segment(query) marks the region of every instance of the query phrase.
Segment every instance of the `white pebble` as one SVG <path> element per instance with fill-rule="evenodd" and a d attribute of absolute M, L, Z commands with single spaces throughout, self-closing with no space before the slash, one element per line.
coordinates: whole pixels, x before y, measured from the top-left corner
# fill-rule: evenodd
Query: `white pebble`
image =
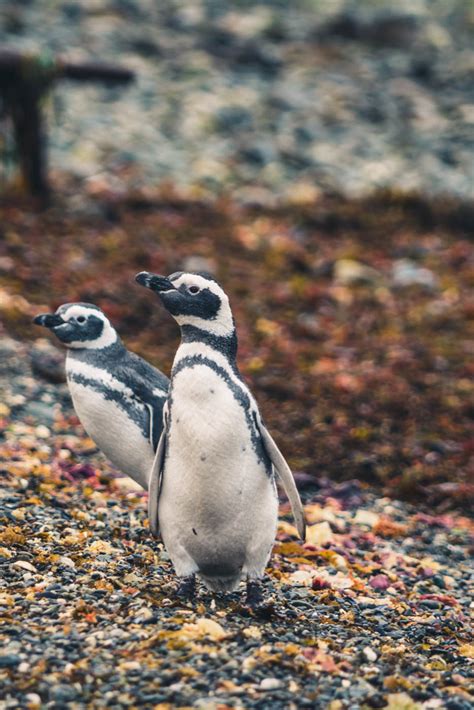
<path fill-rule="evenodd" d="M 35 433 L 38 438 L 48 438 L 51 434 L 50 430 L 46 426 L 42 425 L 40 425 L 35 428 Z"/>
<path fill-rule="evenodd" d="M 133 671 L 140 670 L 141 668 L 141 664 L 137 661 L 128 661 L 121 664 L 120 668 L 127 671 Z"/>
<path fill-rule="evenodd" d="M 58 559 L 60 564 L 70 568 L 75 568 L 75 562 L 70 558 L 66 556 L 62 556 Z"/>
<path fill-rule="evenodd" d="M 26 561 L 22 560 L 18 560 L 13 563 L 13 566 L 33 573 L 37 572 L 36 568 L 30 563 Z"/>
<path fill-rule="evenodd" d="M 283 683 L 279 679 L 268 677 L 270 678 L 265 678 L 261 681 L 259 686 L 260 690 L 264 690 L 265 691 L 278 689 L 282 687 Z"/>
<path fill-rule="evenodd" d="M 42 702 L 40 697 L 38 694 L 34 693 L 28 693 L 25 698 L 26 702 L 29 707 L 40 707 Z"/>
<path fill-rule="evenodd" d="M 365 647 L 363 650 L 363 654 L 365 657 L 369 662 L 373 662 L 377 659 L 377 655 L 375 651 L 370 647 Z"/>

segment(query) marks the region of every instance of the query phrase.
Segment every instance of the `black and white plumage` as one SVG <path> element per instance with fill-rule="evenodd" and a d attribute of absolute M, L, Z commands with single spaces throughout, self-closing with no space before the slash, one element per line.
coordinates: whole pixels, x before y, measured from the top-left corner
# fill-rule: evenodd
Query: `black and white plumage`
<path fill-rule="evenodd" d="M 237 336 L 227 295 L 213 278 L 201 273 L 175 273 L 168 278 L 143 272 L 136 276 L 137 282 L 157 292 L 165 307 L 180 325 L 182 338 L 173 363 L 169 396 L 164 409 L 164 427 L 150 478 L 149 513 L 151 530 L 156 534 L 159 526 L 164 543 L 179 577 L 191 579 L 197 573 L 211 590 L 234 590 L 242 578 L 251 583 L 262 577 L 273 546 L 277 526 L 278 504 L 274 473 L 279 477 L 289 497 L 300 535 L 304 539 L 305 527 L 303 510 L 291 471 L 263 423 L 255 400 L 242 378 L 236 364 Z"/>
<path fill-rule="evenodd" d="M 33 320 L 36 324 L 48 327 L 67 348 L 66 367 L 67 380 L 75 410 L 87 433 L 114 465 L 146 489 L 157 446 L 162 430 L 162 411 L 168 392 L 169 381 L 167 377 L 140 357 L 127 350 L 109 320 L 99 307 L 87 303 L 68 303 L 59 307 L 54 314 L 40 314 Z"/>

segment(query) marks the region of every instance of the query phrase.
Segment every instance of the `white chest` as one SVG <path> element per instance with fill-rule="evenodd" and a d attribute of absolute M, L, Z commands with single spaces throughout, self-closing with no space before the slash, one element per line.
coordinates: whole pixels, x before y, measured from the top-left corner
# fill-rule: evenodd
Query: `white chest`
<path fill-rule="evenodd" d="M 164 468 L 163 499 L 172 499 L 175 507 L 200 509 L 204 517 L 211 514 L 225 517 L 236 502 L 241 505 L 262 486 L 270 483 L 263 461 L 259 461 L 253 443 L 245 408 L 222 377 L 206 365 L 199 364 L 189 369 L 183 369 L 174 377 L 170 414 L 170 425 L 167 441 L 167 452 Z"/>
<path fill-rule="evenodd" d="M 245 453 L 251 454 L 251 434 L 245 414 L 245 410 L 226 381 L 221 376 L 206 365 L 197 365 L 192 368 L 183 370 L 175 377 L 171 406 L 171 426 L 169 434 L 169 448 L 180 452 L 180 458 L 193 466 L 206 471 L 222 465 L 233 466 L 245 459 Z"/>
<path fill-rule="evenodd" d="M 153 461 L 153 451 L 149 439 L 144 434 L 140 426 L 127 416 L 123 408 L 117 402 L 92 388 L 68 379 L 68 384 L 76 413 L 88 434 L 102 451 L 118 469 L 130 476 L 146 489 L 148 482 L 148 477 Z M 135 415 L 142 417 L 143 423 L 148 422 L 148 415 L 145 409 L 145 405 L 137 403 Z"/>

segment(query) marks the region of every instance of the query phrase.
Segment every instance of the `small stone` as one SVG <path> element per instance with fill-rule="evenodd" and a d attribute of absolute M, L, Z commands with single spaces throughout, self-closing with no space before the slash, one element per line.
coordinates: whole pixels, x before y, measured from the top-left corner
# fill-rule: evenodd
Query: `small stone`
<path fill-rule="evenodd" d="M 19 665 L 20 661 L 20 656 L 12 654 L 8 655 L 0 656 L 0 668 L 11 668 Z"/>
<path fill-rule="evenodd" d="M 313 577 L 313 575 L 310 571 L 306 570 L 298 570 L 290 574 L 288 578 L 288 583 L 292 585 L 299 586 L 311 586 Z"/>
<path fill-rule="evenodd" d="M 392 275 L 392 279 L 394 286 L 401 288 L 407 287 L 415 285 L 430 289 L 434 289 L 437 284 L 437 280 L 432 271 L 424 267 L 420 267 L 413 261 L 409 259 L 400 259 L 393 264 Z"/>
<path fill-rule="evenodd" d="M 141 664 L 137 661 L 127 661 L 120 664 L 120 668 L 123 670 L 129 671 L 133 671 L 140 670 L 141 668 Z"/>
<path fill-rule="evenodd" d="M 39 695 L 35 693 L 28 693 L 25 697 L 25 702 L 26 700 L 27 707 L 33 709 L 41 706 L 41 699 Z"/>
<path fill-rule="evenodd" d="M 35 428 L 35 434 L 38 438 L 42 438 L 44 439 L 48 438 L 51 434 L 51 433 L 49 428 L 43 425 L 40 425 Z"/>
<path fill-rule="evenodd" d="M 378 523 L 379 519 L 379 515 L 373 512 L 367 510 L 359 509 L 356 514 L 353 520 L 354 524 L 363 525 L 372 528 Z"/>
<path fill-rule="evenodd" d="M 243 631 L 243 635 L 247 638 L 260 639 L 262 635 L 262 633 L 258 626 L 252 626 L 245 628 Z"/>
<path fill-rule="evenodd" d="M 73 700 L 76 696 L 76 691 L 73 687 L 66 685 L 57 685 L 59 686 L 52 687 L 50 691 L 50 695 L 52 699 L 59 703 L 65 703 Z"/>
<path fill-rule="evenodd" d="M 368 661 L 372 663 L 376 661 L 377 657 L 377 655 L 375 651 L 370 647 L 365 647 L 362 652 L 364 656 L 367 660 Z"/>
<path fill-rule="evenodd" d="M 14 562 L 13 561 L 12 566 L 29 572 L 36 573 L 37 571 L 35 567 L 30 563 L 26 561 L 22 560 L 18 560 Z"/>
<path fill-rule="evenodd" d="M 276 678 L 268 677 L 270 678 L 263 678 L 259 685 L 259 689 L 265 691 L 275 690 L 283 687 L 283 682 Z"/>
<path fill-rule="evenodd" d="M 131 585 L 136 585 L 140 584 L 141 579 L 138 575 L 133 572 L 129 572 L 131 573 L 126 574 L 123 579 L 126 584 Z"/>
<path fill-rule="evenodd" d="M 59 564 L 63 565 L 72 569 L 76 567 L 75 562 L 69 557 L 65 556 L 61 556 L 58 560 Z"/>
<path fill-rule="evenodd" d="M 138 612 L 138 613 L 134 618 L 134 622 L 137 623 L 144 623 L 153 619 L 153 612 L 150 608 L 146 607 L 142 609 Z"/>
<path fill-rule="evenodd" d="M 376 270 L 371 267 L 352 259 L 340 259 L 335 262 L 334 269 L 334 277 L 336 282 L 343 286 L 349 286 L 361 284 L 373 284 L 381 281 L 381 274 Z"/>
<path fill-rule="evenodd" d="M 11 410 L 10 409 L 7 405 L 1 402 L 0 403 L 0 417 L 5 417 L 9 416 Z"/>
<path fill-rule="evenodd" d="M 380 574 L 371 578 L 369 582 L 370 586 L 374 589 L 384 591 L 388 589 L 390 585 L 390 580 L 386 575 Z"/>
<path fill-rule="evenodd" d="M 94 556 L 100 554 L 111 554 L 115 552 L 115 548 L 107 541 L 103 540 L 98 540 L 91 543 L 88 547 L 89 552 Z"/>
<path fill-rule="evenodd" d="M 143 487 L 132 479 L 133 478 L 126 477 L 119 477 L 114 480 L 114 486 L 118 488 L 124 492 L 131 492 L 135 493 L 143 492 Z"/>
<path fill-rule="evenodd" d="M 184 624 L 182 629 L 183 633 L 191 638 L 209 638 L 215 641 L 223 640 L 227 635 L 227 633 L 220 624 L 211 619 L 205 618 L 200 618 L 193 624 Z"/>
<path fill-rule="evenodd" d="M 439 601 L 430 599 L 428 599 L 420 601 L 420 606 L 431 610 L 435 610 L 441 608 L 442 604 Z"/>
<path fill-rule="evenodd" d="M 328 521 L 324 521 L 308 527 L 306 533 L 306 542 L 319 547 L 334 542 L 334 536 Z"/>

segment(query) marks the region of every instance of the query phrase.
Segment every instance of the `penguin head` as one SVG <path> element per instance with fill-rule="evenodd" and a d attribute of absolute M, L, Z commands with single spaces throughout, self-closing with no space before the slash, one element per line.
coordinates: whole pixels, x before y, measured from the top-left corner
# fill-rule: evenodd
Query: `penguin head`
<path fill-rule="evenodd" d="M 216 336 L 229 337 L 235 333 L 235 327 L 228 297 L 212 276 L 204 272 L 176 272 L 167 277 L 141 271 L 135 278 L 138 283 L 156 292 L 164 305 L 180 326 L 193 326 Z"/>
<path fill-rule="evenodd" d="M 91 303 L 69 303 L 61 305 L 54 314 L 41 314 L 35 317 L 33 323 L 49 328 L 66 347 L 76 349 L 101 349 L 115 343 L 118 338 L 117 333 L 101 309 Z"/>

